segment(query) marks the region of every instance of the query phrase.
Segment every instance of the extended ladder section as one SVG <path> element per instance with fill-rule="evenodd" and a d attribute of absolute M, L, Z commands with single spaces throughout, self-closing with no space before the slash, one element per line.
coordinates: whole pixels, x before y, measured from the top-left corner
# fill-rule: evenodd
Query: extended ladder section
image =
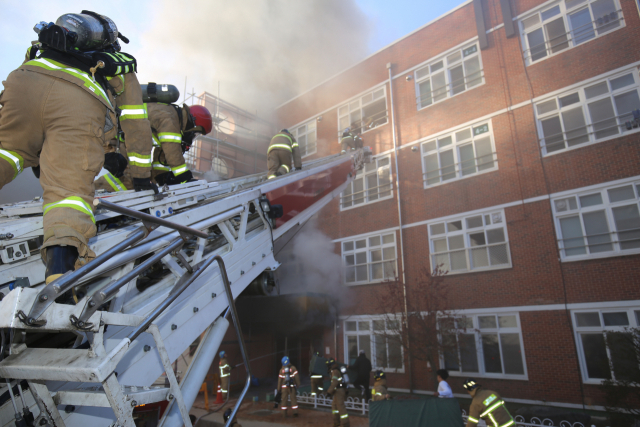
<path fill-rule="evenodd" d="M 98 257 L 45 286 L 44 270 L 38 249 L 42 240 L 42 201 L 36 201 L 0 206 L 0 294 L 0 330 L 2 337 L 0 376 L 8 381 L 0 391 L 9 397 L 0 408 L 0 426 L 23 424 L 62 426 L 134 426 L 134 408 L 154 402 L 169 401 L 159 426 L 191 426 L 188 414 L 228 327 L 227 313 L 232 315 L 244 359 L 248 361 L 233 301 L 250 285 L 279 266 L 274 257 L 274 244 L 288 233 L 292 233 L 345 188 L 370 158 L 370 150 L 364 149 L 340 156 L 334 156 L 305 164 L 304 169 L 269 181 L 265 173 L 216 183 L 197 182 L 164 188 L 160 199 L 152 191 L 96 194 L 95 204 L 98 235 L 89 243 Z M 170 365 L 204 332 L 202 340 L 184 377 L 179 384 Z M 35 421 L 21 421 L 21 406 L 31 407 Z M 165 372 L 169 386 L 152 385 Z M 247 380 L 235 412 L 251 381 L 247 371 Z"/>

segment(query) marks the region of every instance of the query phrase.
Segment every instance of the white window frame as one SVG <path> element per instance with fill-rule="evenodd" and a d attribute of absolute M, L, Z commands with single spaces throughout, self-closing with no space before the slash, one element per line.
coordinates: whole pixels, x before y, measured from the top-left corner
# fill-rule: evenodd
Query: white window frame
<path fill-rule="evenodd" d="M 339 201 L 340 211 L 343 211 L 360 207 L 385 200 L 390 199 L 394 197 L 393 182 L 393 178 L 391 166 L 391 154 L 372 158 L 371 163 L 366 164 L 361 170 L 357 171 L 354 178 L 340 195 Z M 380 173 L 388 170 L 389 177 L 389 184 L 384 184 L 380 185 Z M 373 188 L 369 187 L 369 181 L 368 177 L 374 174 L 377 175 L 377 186 Z M 356 181 L 362 179 L 362 190 L 358 190 L 354 195 L 354 189 L 356 185 Z M 388 191 L 384 189 L 388 186 L 389 194 L 382 197 L 379 194 Z M 350 199 L 351 206 L 343 206 L 347 199 Z M 368 165 L 375 165 L 375 169 L 367 171 Z M 377 199 L 369 200 L 372 195 L 376 195 Z M 377 193 L 370 193 L 377 189 Z M 387 162 L 381 166 L 379 164 Z M 359 200 L 359 203 L 354 203 Z"/>
<path fill-rule="evenodd" d="M 465 252 L 467 266 L 467 270 L 449 270 L 447 275 L 465 274 L 486 271 L 507 269 L 512 268 L 512 256 L 510 252 L 510 246 L 506 218 L 504 209 L 495 209 L 469 214 L 462 214 L 451 217 L 437 219 L 427 222 L 427 227 L 429 238 L 429 261 L 432 272 L 439 265 L 435 258 L 441 258 L 445 254 Z M 478 249 L 495 247 L 500 245 L 506 245 L 506 252 L 509 259 L 508 263 L 476 267 L 472 269 L 473 251 Z M 502 228 L 504 236 L 504 241 L 493 243 L 488 243 L 486 232 Z M 485 245 L 473 246 L 470 235 L 485 232 Z M 435 241 L 441 241 L 446 238 L 448 251 L 435 252 Z M 463 237 L 464 246 L 451 249 L 451 238 Z M 482 226 L 469 228 L 467 220 L 472 218 L 476 220 L 477 216 L 482 218 Z M 461 230 L 449 231 L 449 224 L 461 221 Z M 441 224 L 444 224 L 444 233 L 435 234 Z M 488 264 L 492 264 L 490 251 L 487 255 Z M 449 255 L 449 265 L 451 265 L 451 259 Z"/>
<path fill-rule="evenodd" d="M 464 318 L 472 321 L 472 328 L 459 327 L 458 334 L 474 334 L 477 356 L 478 372 L 472 372 L 462 371 L 461 365 L 458 371 L 452 370 L 448 370 L 449 374 L 453 376 L 465 377 L 474 376 L 485 378 L 495 378 L 513 380 L 528 380 L 528 374 L 521 322 L 518 312 L 501 312 L 496 314 L 490 313 L 465 314 L 461 316 L 455 316 L 458 318 Z M 494 373 L 486 372 L 482 342 L 482 332 L 501 335 L 501 333 L 510 334 L 517 333 L 519 337 L 520 348 L 522 356 L 522 361 L 524 374 L 504 374 L 505 366 L 502 340 L 498 339 L 502 369 L 502 373 Z M 479 317 L 490 317 L 492 316 L 496 317 L 497 328 L 480 328 L 479 321 Z M 498 317 L 506 317 L 509 316 L 515 316 L 517 323 L 517 327 L 500 327 Z M 441 351 L 440 358 L 440 367 L 445 370 L 445 362 L 444 355 Z M 458 335 L 456 335 L 458 354 L 460 360 Z M 442 339 L 441 334 L 438 338 Z"/>
<path fill-rule="evenodd" d="M 389 123 L 389 113 L 386 84 L 370 90 L 339 105 L 336 110 L 338 130 L 337 134 L 339 143 L 345 128 L 349 128 L 357 134 L 363 134 L 385 125 Z M 375 118 L 371 124 L 365 126 L 362 122 L 363 111 L 365 107 L 376 102 L 381 99 L 384 99 L 385 105 L 385 109 L 384 124 L 380 118 Z M 349 116 L 359 109 L 360 119 L 356 119 L 362 123 L 360 127 L 355 126 Z M 349 123 L 345 126 L 341 126 L 341 118 L 349 117 Z M 382 89 L 382 96 L 374 99 L 374 95 L 378 93 Z M 371 101 L 364 100 L 371 95 Z"/>
<path fill-rule="evenodd" d="M 376 316 L 363 318 L 359 317 L 351 317 L 343 321 L 344 360 L 349 362 L 349 352 L 348 337 L 352 336 L 369 335 L 371 349 L 365 351 L 366 355 L 370 360 L 374 370 L 381 370 L 390 373 L 405 373 L 404 356 L 404 351 L 403 346 L 399 344 L 401 355 L 402 368 L 393 368 L 377 366 L 377 361 L 376 342 L 380 339 L 388 339 L 384 336 L 376 335 L 373 326 L 373 321 L 381 321 L 385 323 L 385 334 L 389 335 L 394 333 L 388 329 L 387 324 L 384 317 L 380 317 Z M 356 331 L 347 331 L 347 322 L 356 322 Z M 360 322 L 369 322 L 369 330 L 360 330 Z M 386 343 L 387 353 L 387 360 L 389 360 L 389 342 Z M 360 344 L 358 339 L 358 353 L 360 350 Z"/>
<path fill-rule="evenodd" d="M 601 384 L 605 379 L 589 378 L 581 335 L 591 333 L 604 333 L 606 337 L 606 331 L 615 332 L 624 332 L 626 328 L 636 328 L 640 327 L 640 323 L 638 323 L 638 318 L 635 312 L 640 311 L 640 306 L 634 307 L 622 307 L 618 308 L 614 307 L 571 310 L 571 317 L 574 327 L 576 344 L 578 351 L 578 355 L 583 383 L 588 384 Z M 603 313 L 615 313 L 617 312 L 626 312 L 629 322 L 629 326 L 604 326 Z M 601 327 L 586 327 L 578 326 L 576 314 L 581 313 L 594 313 L 595 312 L 599 313 Z M 611 352 L 607 345 L 606 350 L 609 362 L 611 363 Z M 615 380 L 615 372 L 611 369 L 611 375 Z"/>
<path fill-rule="evenodd" d="M 618 181 L 614 184 L 608 183 L 567 192 L 554 196 L 550 200 L 552 211 L 554 215 L 554 223 L 562 262 L 582 261 L 588 259 L 595 259 L 637 254 L 640 253 L 640 248 L 621 249 L 619 237 L 613 212 L 615 208 L 634 205 L 640 206 L 640 176 Z M 612 251 L 590 253 L 583 216 L 585 213 L 594 212 L 604 210 L 610 237 L 610 242 L 594 242 L 590 246 L 600 246 L 609 244 L 613 247 Z M 564 239 L 560 221 L 565 218 L 574 217 L 579 215 L 582 232 L 582 238 L 587 254 L 567 255 L 565 250 L 575 248 L 576 246 L 565 247 L 564 240 L 577 240 L 578 237 Z M 631 185 L 636 198 L 615 202 L 610 202 L 608 190 L 623 188 Z M 581 208 L 580 197 L 597 194 L 601 196 L 602 204 Z M 575 198 L 575 209 L 571 208 L 570 198 Z M 636 239 L 626 239 L 632 241 Z"/>
<path fill-rule="evenodd" d="M 568 8 L 564 0 L 559 2 L 558 0 L 548 2 L 518 17 L 518 25 L 525 62 L 527 66 L 538 63 L 544 60 L 585 44 L 591 41 L 610 34 L 615 31 L 625 27 L 626 23 L 621 9 L 619 0 L 613 0 L 618 16 L 617 21 L 620 25 L 605 32 L 599 34 L 594 20 L 591 23 L 594 33 L 594 37 L 576 44 L 573 35 L 574 29 L 570 21 L 569 16 L 588 7 L 591 18 L 593 20 L 593 11 L 590 6 L 593 3 L 598 0 L 585 0 L 575 5 Z M 567 43 L 568 46 L 556 52 L 551 52 L 551 43 L 548 39 L 544 25 L 554 21 L 561 17 L 563 20 L 566 40 L 558 44 Z M 529 44 L 527 35 L 542 28 L 545 41 L 546 56 L 532 61 L 531 51 Z M 560 12 L 542 21 L 542 13 L 549 11 L 557 6 Z M 525 29 L 525 21 L 530 20 L 535 20 L 537 14 L 539 23 L 533 25 L 529 28 Z M 575 30 L 581 30 L 577 27 Z"/>
<path fill-rule="evenodd" d="M 538 133 L 541 137 L 539 141 L 541 153 L 545 157 L 622 137 L 631 134 L 640 132 L 640 128 L 626 130 L 625 122 L 634 120 L 631 112 L 622 115 L 618 112 L 618 108 L 614 98 L 619 95 L 626 94 L 634 90 L 640 95 L 640 79 L 637 68 L 633 67 L 600 79 L 592 80 L 587 84 L 583 84 L 570 90 L 564 90 L 558 94 L 535 102 L 534 111 Z M 595 130 L 588 105 L 608 98 L 611 100 L 615 116 L 605 120 L 615 119 L 619 133 L 597 138 L 596 132 L 601 132 L 614 126 Z M 561 114 L 579 107 L 582 109 L 586 132 L 582 132 L 576 136 L 567 134 L 583 128 L 566 129 Z M 548 152 L 546 139 L 553 139 L 561 134 L 544 135 L 542 121 L 558 116 L 562 130 L 562 141 L 553 141 L 547 145 L 552 146 L 563 143 L 565 147 Z M 633 78 L 634 83 L 615 90 L 611 90 L 611 81 L 630 74 Z M 604 83 L 607 85 L 607 93 L 587 98 L 586 89 L 591 89 Z M 576 94 L 579 96 L 579 101 L 563 108 L 560 103 L 560 99 Z M 569 140 L 588 135 L 589 140 L 572 146 L 568 146 Z M 540 114 L 539 109 L 548 103 L 553 103 L 554 100 L 556 108 L 551 111 Z M 599 120 L 596 124 L 603 121 Z"/>
<path fill-rule="evenodd" d="M 481 51 L 477 40 L 452 49 L 427 62 L 414 71 L 415 86 L 417 110 L 421 110 L 478 87 L 482 86 L 485 82 Z M 465 86 L 472 82 L 474 86 L 468 87 L 459 92 L 455 93 L 454 92 L 451 70 L 460 65 L 463 65 L 464 79 Z M 465 62 L 476 57 L 478 58 L 479 66 L 479 71 L 474 72 L 472 76 L 467 76 L 467 71 L 464 65 Z M 444 71 L 445 85 L 434 92 L 432 77 L 439 74 Z M 421 94 L 420 85 L 430 79 L 431 81 L 429 97 L 425 94 Z M 431 71 L 431 67 L 437 66 L 442 61 L 441 67 Z M 428 104 L 423 105 L 423 101 L 429 99 L 432 101 Z M 461 55 L 458 59 L 452 58 L 457 54 Z M 474 52 L 468 53 L 472 48 L 476 48 Z M 435 96 L 440 96 L 441 98 L 436 100 Z"/>
<path fill-rule="evenodd" d="M 397 261 L 398 257 L 397 238 L 395 230 L 373 233 L 359 236 L 352 239 L 347 238 L 341 241 L 341 254 L 343 265 L 343 283 L 347 286 L 353 286 L 364 285 L 383 282 L 387 280 L 392 280 L 398 276 L 398 265 Z M 367 281 L 359 281 L 347 282 L 348 269 L 366 265 L 367 267 Z M 383 267 L 382 278 L 371 280 L 373 267 L 378 265 Z M 385 264 L 394 262 L 394 277 L 385 276 Z M 357 263 L 356 253 L 361 253 L 366 252 L 366 263 Z M 392 259 L 388 258 L 384 259 L 384 249 L 394 248 L 394 255 Z M 374 261 L 372 258 L 372 251 L 381 250 L 381 260 Z M 393 241 L 385 244 L 383 237 L 388 237 L 386 236 L 393 235 Z M 380 245 L 371 245 L 371 239 L 380 238 Z M 348 264 L 347 257 L 353 257 L 354 264 Z M 364 241 L 364 246 L 357 248 L 356 243 Z M 346 249 L 350 243 L 351 249 Z"/>
<path fill-rule="evenodd" d="M 484 122 L 479 123 L 443 133 L 420 144 L 422 162 L 423 180 L 423 186 L 425 189 L 454 182 L 498 170 L 498 163 L 492 124 L 492 119 Z M 481 160 L 487 163 L 489 155 L 478 156 L 476 149 L 475 142 L 486 137 L 490 137 L 491 159 L 493 166 L 480 171 Z M 463 169 L 468 169 L 468 165 L 462 165 L 461 159 L 461 149 L 468 147 L 469 145 L 473 146 L 474 156 L 474 162 L 473 167 L 477 171 L 463 175 Z M 426 157 L 437 154 L 438 166 L 438 181 L 430 184 L 428 181 L 436 176 L 431 176 L 427 170 Z M 451 166 L 442 167 L 440 154 L 453 149 L 453 171 L 451 171 Z M 468 130 L 471 138 L 463 138 L 458 142 L 459 135 Z M 447 172 L 447 175 L 454 171 L 456 176 L 443 180 L 443 172 Z M 440 143 L 448 138 L 451 138 L 451 143 L 447 145 L 440 147 Z M 469 163 L 468 159 L 465 163 Z"/>
<path fill-rule="evenodd" d="M 293 130 L 292 132 L 296 139 L 301 150 L 303 146 L 300 142 L 300 136 L 306 136 L 306 141 L 304 145 L 305 149 L 305 154 L 300 157 L 305 158 L 312 155 L 317 153 L 317 146 L 318 142 L 317 135 L 317 123 L 315 118 L 298 125 L 292 128 Z M 307 151 L 308 145 L 308 141 L 309 135 L 314 135 L 315 141 L 313 151 Z"/>

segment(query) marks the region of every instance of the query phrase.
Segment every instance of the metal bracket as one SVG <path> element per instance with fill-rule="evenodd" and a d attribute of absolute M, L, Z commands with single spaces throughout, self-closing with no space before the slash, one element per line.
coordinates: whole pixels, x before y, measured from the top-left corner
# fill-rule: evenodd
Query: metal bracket
<path fill-rule="evenodd" d="M 16 315 L 17 318 L 24 324 L 28 326 L 36 327 L 40 327 L 45 325 L 48 322 L 45 320 L 37 320 L 32 317 L 28 317 L 22 310 L 19 310 Z"/>
<path fill-rule="evenodd" d="M 92 329 L 93 325 L 94 324 L 90 322 L 86 322 L 81 320 L 74 315 L 70 315 L 70 323 L 75 327 L 80 330 L 86 331 Z"/>
<path fill-rule="evenodd" d="M 177 258 L 181 262 L 183 266 L 189 273 L 193 273 L 193 267 L 189 264 L 184 255 L 182 250 L 176 250 L 172 252 L 172 255 Z"/>

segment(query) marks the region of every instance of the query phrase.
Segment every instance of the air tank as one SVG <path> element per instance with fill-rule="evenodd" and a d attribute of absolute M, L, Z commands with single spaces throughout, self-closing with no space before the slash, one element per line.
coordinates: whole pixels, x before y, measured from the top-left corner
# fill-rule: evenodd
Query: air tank
<path fill-rule="evenodd" d="M 148 84 L 142 84 L 141 86 L 143 97 L 143 102 L 157 102 L 169 104 L 177 102 L 180 96 L 180 93 L 177 87 L 173 85 L 150 83 Z"/>
<path fill-rule="evenodd" d="M 118 37 L 118 31 L 114 22 L 108 17 L 101 15 L 107 22 L 109 27 L 105 39 L 103 26 L 97 18 L 86 14 L 69 13 L 61 16 L 57 19 L 56 24 L 76 33 L 79 39 L 72 45 L 82 51 L 98 50 L 116 42 Z"/>
<path fill-rule="evenodd" d="M 276 285 L 274 277 L 274 273 L 271 271 L 265 271 L 251 282 L 249 286 L 243 291 L 242 296 L 271 296 L 276 287 Z"/>

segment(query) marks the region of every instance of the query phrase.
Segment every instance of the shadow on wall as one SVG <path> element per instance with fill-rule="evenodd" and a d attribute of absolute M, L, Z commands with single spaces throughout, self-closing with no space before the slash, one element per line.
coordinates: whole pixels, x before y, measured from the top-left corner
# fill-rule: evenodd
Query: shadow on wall
<path fill-rule="evenodd" d="M 0 191 L 0 204 L 12 203 L 32 200 L 36 197 L 42 196 L 43 192 L 42 187 L 30 168 L 29 168 L 24 171 L 14 180 L 10 183 L 4 186 Z"/>

